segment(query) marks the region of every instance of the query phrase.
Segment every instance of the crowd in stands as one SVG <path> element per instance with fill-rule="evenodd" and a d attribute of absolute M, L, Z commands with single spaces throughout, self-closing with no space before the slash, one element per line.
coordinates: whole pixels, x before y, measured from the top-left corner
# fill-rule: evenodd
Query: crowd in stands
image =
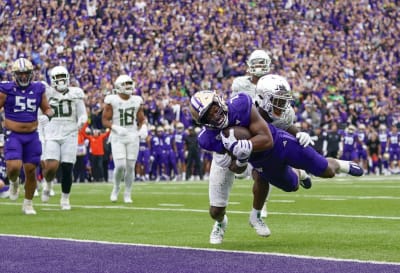
<path fill-rule="evenodd" d="M 246 59 L 255 48 L 265 48 L 272 58 L 272 72 L 287 78 L 296 96 L 295 105 L 299 127 L 314 134 L 328 133 L 335 127 L 343 131 L 351 125 L 356 127 L 365 126 L 367 132 L 377 131 L 380 125 L 400 127 L 400 20 L 398 16 L 400 4 L 398 0 L 322 1 L 308 1 L 294 0 L 272 1 L 220 0 L 213 1 L 191 0 L 170 1 L 156 0 L 121 1 L 99 0 L 47 0 L 37 1 L 5 0 L 0 3 L 0 80 L 11 80 L 10 63 L 21 55 L 31 59 L 35 67 L 36 79 L 49 82 L 49 69 L 58 65 L 65 65 L 72 76 L 71 83 L 82 88 L 85 92 L 87 109 L 90 114 L 90 126 L 94 129 L 102 129 L 101 118 L 104 96 L 112 91 L 114 79 L 122 74 L 128 74 L 135 80 L 137 93 L 145 100 L 145 112 L 149 123 L 156 126 L 175 125 L 180 121 L 187 128 L 194 126 L 188 108 L 188 100 L 194 92 L 205 89 L 217 90 L 229 96 L 233 77 L 246 74 Z"/>

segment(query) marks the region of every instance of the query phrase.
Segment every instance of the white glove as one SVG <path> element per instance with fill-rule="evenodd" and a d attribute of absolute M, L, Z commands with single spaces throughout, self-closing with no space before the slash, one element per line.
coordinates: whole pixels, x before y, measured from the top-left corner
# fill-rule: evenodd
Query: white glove
<path fill-rule="evenodd" d="M 124 136 L 128 134 L 128 130 L 126 128 L 116 125 L 112 125 L 111 129 L 116 133 L 121 136 Z"/>
<path fill-rule="evenodd" d="M 313 141 L 308 133 L 302 132 L 298 132 L 296 135 L 296 137 L 301 146 L 305 147 L 304 148 L 311 144 L 312 145 L 314 145 L 314 141 Z"/>
<path fill-rule="evenodd" d="M 253 148 L 252 143 L 250 140 L 238 140 L 236 145 L 233 146 L 232 153 L 239 161 L 243 162 L 247 161 L 251 154 Z"/>
<path fill-rule="evenodd" d="M 81 129 L 83 126 L 87 121 L 87 116 L 80 116 L 77 123 L 78 128 Z"/>
<path fill-rule="evenodd" d="M 45 127 L 50 121 L 49 117 L 46 115 L 39 115 L 38 117 L 38 121 L 42 127 Z"/>
<path fill-rule="evenodd" d="M 138 134 L 141 139 L 145 139 L 148 135 L 148 132 L 147 125 L 143 124 L 138 132 Z"/>
<path fill-rule="evenodd" d="M 220 167 L 224 168 L 228 168 L 230 166 L 232 159 L 232 158 L 228 153 L 222 154 L 214 153 L 213 155 L 213 159 L 216 164 Z"/>
<path fill-rule="evenodd" d="M 229 128 L 229 133 L 228 137 L 225 137 L 222 131 L 220 132 L 221 138 L 223 144 L 225 149 L 231 151 L 232 151 L 232 148 L 237 142 L 238 141 L 234 135 L 234 130 L 232 127 L 230 130 Z"/>

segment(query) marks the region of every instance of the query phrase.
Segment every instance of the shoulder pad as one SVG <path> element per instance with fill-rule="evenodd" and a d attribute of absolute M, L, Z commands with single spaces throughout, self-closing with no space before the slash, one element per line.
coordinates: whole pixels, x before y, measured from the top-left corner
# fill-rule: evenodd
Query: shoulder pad
<path fill-rule="evenodd" d="M 69 87 L 69 91 L 73 97 L 79 99 L 83 99 L 85 96 L 84 91 L 79 87 Z"/>

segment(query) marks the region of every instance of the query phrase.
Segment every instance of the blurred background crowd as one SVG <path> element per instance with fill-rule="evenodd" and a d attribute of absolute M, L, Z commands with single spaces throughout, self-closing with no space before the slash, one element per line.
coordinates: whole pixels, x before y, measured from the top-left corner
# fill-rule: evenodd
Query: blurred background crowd
<path fill-rule="evenodd" d="M 156 126 L 175 126 L 179 121 L 187 128 L 193 126 L 188 107 L 188 100 L 194 92 L 205 89 L 214 89 L 229 97 L 232 79 L 246 73 L 246 60 L 254 49 L 262 48 L 268 51 L 272 60 L 271 72 L 286 77 L 291 85 L 295 95 L 295 107 L 299 127 L 321 139 L 320 152 L 326 154 L 336 150 L 337 157 L 341 155 L 340 144 L 332 148 L 332 132 L 340 135 L 351 125 L 366 133 L 367 139 L 385 127 L 388 138 L 391 131 L 400 128 L 400 37 L 399 0 L 378 0 L 308 1 L 296 0 L 266 1 L 222 0 L 207 1 L 197 0 L 166 1 L 158 0 L 119 1 L 97 0 L 43 0 L 39 1 L 5 0 L 0 3 L 0 80 L 11 80 L 10 65 L 18 56 L 25 56 L 35 64 L 35 79 L 49 82 L 49 70 L 56 65 L 65 65 L 71 75 L 71 84 L 82 88 L 86 94 L 87 109 L 90 114 L 90 126 L 94 129 L 102 129 L 101 116 L 104 96 L 112 91 L 114 79 L 122 74 L 128 74 L 135 80 L 137 93 L 145 100 L 145 111 L 149 124 Z M 384 170 L 395 172 L 398 167 L 400 151 L 389 160 Z M 371 164 L 372 156 L 368 154 L 367 164 Z M 363 147 L 368 153 L 368 146 L 366 141 Z M 202 170 L 198 173 L 206 174 L 208 170 Z M 383 151 L 378 158 L 383 160 Z"/>

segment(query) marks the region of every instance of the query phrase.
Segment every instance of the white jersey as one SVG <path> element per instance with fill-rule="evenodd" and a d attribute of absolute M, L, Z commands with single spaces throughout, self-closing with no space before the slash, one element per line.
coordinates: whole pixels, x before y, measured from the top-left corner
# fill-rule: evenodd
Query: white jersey
<path fill-rule="evenodd" d="M 73 134 L 77 135 L 78 131 L 78 119 L 83 116 L 87 116 L 86 108 L 84 102 L 84 93 L 82 89 L 77 87 L 69 87 L 67 93 L 61 93 L 49 86 L 46 89 L 46 95 L 54 114 L 49 123 L 45 127 L 45 140 L 62 140 Z"/>
<path fill-rule="evenodd" d="M 122 99 L 118 94 L 112 94 L 106 96 L 103 102 L 112 106 L 113 112 L 112 123 L 119 126 L 123 127 L 129 130 L 130 133 L 138 134 L 137 119 L 137 114 L 140 108 L 143 103 L 143 99 L 139 96 L 135 95 L 131 95 L 127 100 Z"/>

